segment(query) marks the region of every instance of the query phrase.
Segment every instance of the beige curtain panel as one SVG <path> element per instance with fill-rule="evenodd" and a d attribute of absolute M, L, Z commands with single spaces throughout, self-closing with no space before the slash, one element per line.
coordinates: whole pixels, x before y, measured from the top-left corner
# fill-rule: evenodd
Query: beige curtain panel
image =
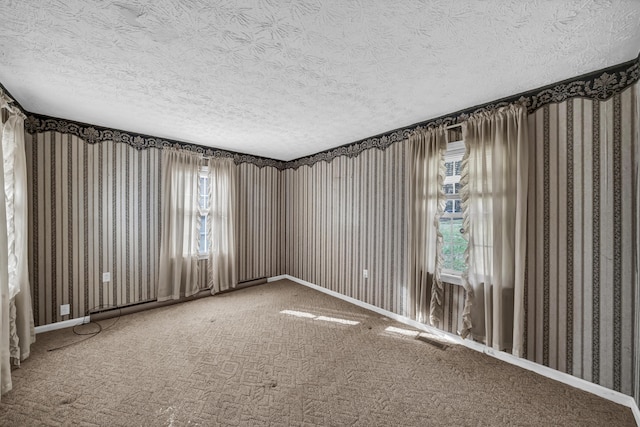
<path fill-rule="evenodd" d="M 462 166 L 461 189 L 464 223 L 464 235 L 468 242 L 465 258 L 467 270 L 463 273 L 463 283 L 467 292 L 463 314 L 462 337 L 472 334 L 474 338 L 497 350 L 508 351 L 520 357 L 522 353 L 524 317 L 524 279 L 525 273 L 528 164 L 527 119 L 525 107 L 513 105 L 493 112 L 478 114 L 463 124 L 463 136 L 466 148 Z"/>
<path fill-rule="evenodd" d="M 237 170 L 232 158 L 210 158 L 208 162 L 209 187 L 210 193 L 209 199 L 208 234 L 210 251 L 208 261 L 208 279 L 212 294 L 227 290 L 236 287 L 237 283 L 236 248 L 236 225 L 235 221 L 237 201 L 237 189 L 236 180 Z"/>
<path fill-rule="evenodd" d="M 434 129 L 423 129 L 415 131 L 409 138 L 411 154 L 411 186 L 410 251 L 409 304 L 410 316 L 421 323 L 426 323 L 428 319 L 433 326 L 440 326 L 443 314 L 443 288 L 440 278 L 442 263 L 442 236 L 439 230 L 439 220 L 443 213 L 446 201 L 443 186 L 445 167 L 444 157 L 447 141 L 445 127 L 441 127 Z"/>
<path fill-rule="evenodd" d="M 157 296 L 157 300 L 161 301 L 191 296 L 198 292 L 198 277 L 197 273 L 199 253 L 198 248 L 198 225 L 200 218 L 198 185 L 200 172 L 203 159 L 201 155 L 189 152 L 166 149 L 162 153 L 162 174 L 163 178 L 162 189 L 163 198 L 162 205 L 162 225 L 160 255 L 160 267 Z"/>

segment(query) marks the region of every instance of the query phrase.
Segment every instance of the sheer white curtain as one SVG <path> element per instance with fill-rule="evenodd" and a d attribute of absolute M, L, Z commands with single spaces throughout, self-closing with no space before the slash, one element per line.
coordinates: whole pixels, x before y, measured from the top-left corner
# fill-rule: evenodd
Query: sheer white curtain
<path fill-rule="evenodd" d="M 11 364 L 17 365 L 29 356 L 31 344 L 35 341 L 35 337 L 28 272 L 28 252 L 27 248 L 28 224 L 26 157 L 24 139 L 24 115 L 10 103 L 14 102 L 0 90 L 0 164 L 0 207 L 0 395 L 12 389 L 11 372 Z"/>
<path fill-rule="evenodd" d="M 4 191 L 0 191 L 0 395 L 12 390 L 10 351 L 10 298 L 8 264 L 8 242 L 6 222 L 6 199 Z M 4 184 L 5 180 L 4 173 L 4 160 L 0 164 L 0 188 L 4 189 Z M 0 144 L 0 159 L 4 159 L 3 146 L 5 144 Z M 1 119 L 2 115 L 2 110 L 0 107 L 0 123 L 4 129 L 4 120 Z M 0 132 L 0 138 L 3 138 L 4 132 Z"/>
<path fill-rule="evenodd" d="M 208 235 L 210 252 L 208 259 L 208 279 L 212 294 L 233 288 L 237 285 L 236 248 L 236 178 L 237 170 L 233 160 L 229 158 L 210 158 L 208 162 L 209 186 L 210 194 L 209 198 Z"/>
<path fill-rule="evenodd" d="M 447 141 L 445 127 L 440 127 L 435 129 L 419 130 L 413 133 L 409 139 L 411 154 L 411 186 L 410 253 L 409 304 L 410 316 L 420 322 L 426 323 L 428 318 L 432 325 L 439 326 L 443 315 L 443 289 L 440 277 L 442 265 L 442 235 L 439 230 L 439 220 L 443 213 L 446 201 L 443 186 L 445 167 L 444 157 Z"/>
<path fill-rule="evenodd" d="M 199 253 L 198 242 L 198 230 L 200 217 L 199 206 L 199 176 L 203 160 L 201 155 L 189 152 L 170 149 L 164 149 L 162 153 L 162 226 L 160 256 L 160 267 L 157 298 L 160 301 L 190 296 L 198 292 L 198 277 L 197 273 Z"/>
<path fill-rule="evenodd" d="M 27 188 L 26 151 L 24 136 L 24 117 L 21 113 L 14 110 L 2 128 L 2 142 L 3 148 L 7 227 L 9 289 L 10 305 L 10 352 L 13 365 L 19 366 L 20 362 L 29 356 L 31 343 L 35 342 L 35 331 L 32 310 L 28 265 L 28 211 Z"/>
<path fill-rule="evenodd" d="M 526 246 L 526 224 L 528 164 L 527 122 L 526 109 L 516 104 L 493 112 L 475 115 L 462 125 L 466 149 L 462 167 L 461 190 L 464 220 L 464 233 L 469 245 L 465 254 L 467 269 L 463 275 L 463 282 L 467 291 L 463 316 L 463 329 L 460 334 L 465 337 L 470 333 L 477 339 L 498 350 L 509 351 L 519 357 L 522 353 L 522 343 L 524 315 L 524 281 Z"/>

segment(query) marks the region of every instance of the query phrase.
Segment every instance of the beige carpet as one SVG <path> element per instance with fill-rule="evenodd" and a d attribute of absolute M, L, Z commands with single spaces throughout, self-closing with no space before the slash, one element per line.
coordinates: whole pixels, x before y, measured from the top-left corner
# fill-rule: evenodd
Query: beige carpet
<path fill-rule="evenodd" d="M 113 327 L 81 343 L 53 351 L 49 349 L 83 339 L 68 329 L 39 335 L 31 357 L 13 374 L 14 390 L 1 398 L 0 426 L 61 425 L 111 426 L 304 425 L 416 426 L 437 425 L 595 425 L 635 425 L 631 410 L 457 345 L 442 350 L 406 334 L 407 327 L 334 298 L 285 280 L 217 296 L 121 317 Z M 103 327 L 112 324 L 114 320 L 103 320 Z"/>

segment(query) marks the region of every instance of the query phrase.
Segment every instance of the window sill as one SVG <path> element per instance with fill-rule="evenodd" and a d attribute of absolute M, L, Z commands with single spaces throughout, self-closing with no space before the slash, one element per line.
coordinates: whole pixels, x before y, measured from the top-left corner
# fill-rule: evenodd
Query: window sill
<path fill-rule="evenodd" d="M 459 286 L 463 285 L 461 276 L 459 275 L 443 272 L 441 274 L 441 281 L 447 283 Z"/>

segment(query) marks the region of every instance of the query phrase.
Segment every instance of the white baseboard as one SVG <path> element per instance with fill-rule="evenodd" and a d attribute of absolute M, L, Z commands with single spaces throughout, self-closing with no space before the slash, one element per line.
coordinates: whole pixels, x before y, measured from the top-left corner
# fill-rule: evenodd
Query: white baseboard
<path fill-rule="evenodd" d="M 85 316 L 85 317 L 67 320 L 50 324 L 35 327 L 35 333 L 37 334 L 55 330 L 67 328 L 83 324 L 90 322 L 90 316 Z"/>
<path fill-rule="evenodd" d="M 630 406 L 635 418 L 636 423 L 639 427 L 640 425 L 640 409 L 638 406 L 637 402 L 633 398 L 629 397 L 633 402 L 629 405 L 627 406 Z"/>
<path fill-rule="evenodd" d="M 80 318 L 72 319 L 45 325 L 35 327 L 35 333 L 37 334 L 55 330 L 62 329 L 88 323 L 90 322 L 90 316 Z M 267 282 L 271 282 L 287 278 L 286 275 L 282 275 L 278 276 L 267 278 Z M 157 302 L 154 300 L 150 300 L 145 303 L 152 303 Z M 118 308 L 126 308 L 124 307 L 115 307 Z"/>
<path fill-rule="evenodd" d="M 603 398 L 630 408 L 634 415 L 637 425 L 640 426 L 640 411 L 636 402 L 633 397 L 627 395 L 556 370 L 516 356 L 505 352 L 499 351 L 469 339 L 463 339 L 457 335 L 452 334 L 422 323 L 347 296 L 292 276 L 285 274 L 268 279 L 268 281 L 287 279 L 369 310 L 415 328 L 429 333 L 501 360 L 539 374 L 543 376 L 596 395 Z"/>

